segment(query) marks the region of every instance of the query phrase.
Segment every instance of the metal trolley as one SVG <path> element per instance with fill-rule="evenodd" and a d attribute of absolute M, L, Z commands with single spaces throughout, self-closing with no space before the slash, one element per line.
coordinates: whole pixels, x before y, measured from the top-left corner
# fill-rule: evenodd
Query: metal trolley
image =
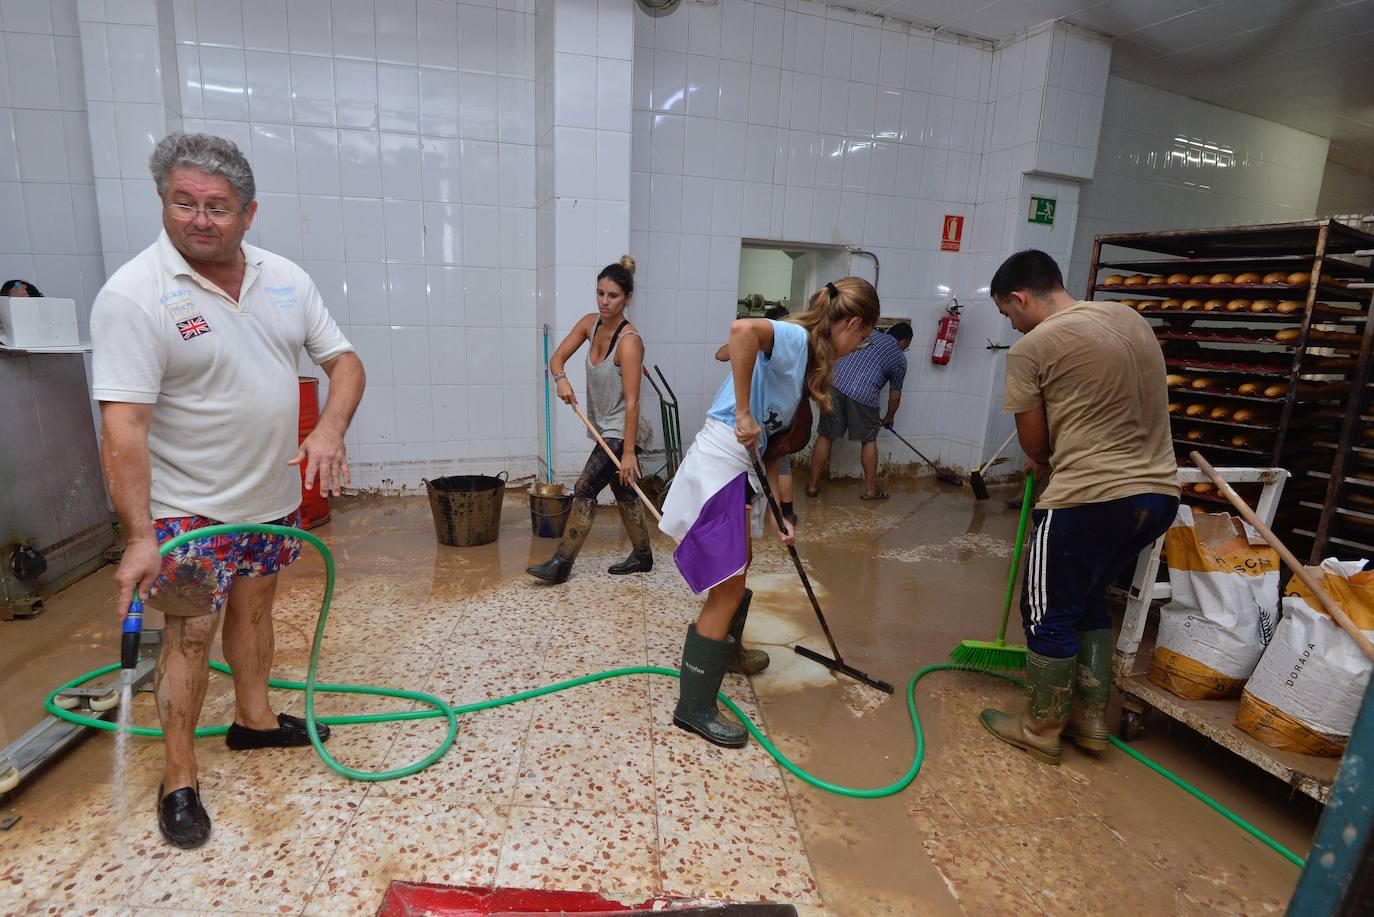
<path fill-rule="evenodd" d="M 1146 714 L 1152 709 L 1180 722 L 1322 803 L 1326 802 L 1341 760 L 1278 751 L 1265 745 L 1233 725 L 1238 704 L 1236 699 L 1192 700 L 1181 698 L 1149 681 L 1146 675 L 1155 639 L 1145 633 L 1151 603 L 1171 598 L 1170 583 L 1157 581 L 1163 537 L 1140 554 L 1126 599 L 1123 620 L 1115 651 L 1113 683 L 1122 695 L 1119 737 L 1126 742 L 1140 734 Z M 1279 468 L 1226 468 L 1216 469 L 1229 484 L 1260 484 L 1262 488 L 1255 508 L 1258 516 L 1270 525 L 1290 472 Z M 1207 482 L 1206 476 L 1196 468 L 1179 468 L 1179 481 L 1185 485 Z"/>
<path fill-rule="evenodd" d="M 654 364 L 654 369 L 663 385 L 662 390 L 654 380 L 647 367 L 643 367 L 643 374 L 654 389 L 660 401 L 661 416 L 665 456 L 665 464 L 661 471 L 665 484 L 670 484 L 682 459 L 682 443 L 680 425 L 678 400 L 658 365 Z"/>

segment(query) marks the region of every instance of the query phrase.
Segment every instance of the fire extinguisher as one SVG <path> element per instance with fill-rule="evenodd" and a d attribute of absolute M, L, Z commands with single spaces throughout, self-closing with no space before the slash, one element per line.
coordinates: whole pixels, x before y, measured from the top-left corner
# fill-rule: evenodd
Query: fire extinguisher
<path fill-rule="evenodd" d="M 940 318 L 938 331 L 931 355 L 932 364 L 947 365 L 950 360 L 956 339 L 960 322 L 959 315 L 962 309 L 956 298 L 951 298 L 945 314 Z"/>

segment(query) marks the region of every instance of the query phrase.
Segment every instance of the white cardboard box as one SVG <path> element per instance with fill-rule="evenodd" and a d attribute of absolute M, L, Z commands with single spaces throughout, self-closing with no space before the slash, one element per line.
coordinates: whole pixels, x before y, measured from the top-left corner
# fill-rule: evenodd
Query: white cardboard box
<path fill-rule="evenodd" d="M 78 330 L 74 300 L 66 298 L 44 297 L 5 297 L 0 297 L 0 343 L 15 348 L 42 347 L 65 347 L 79 344 Z"/>

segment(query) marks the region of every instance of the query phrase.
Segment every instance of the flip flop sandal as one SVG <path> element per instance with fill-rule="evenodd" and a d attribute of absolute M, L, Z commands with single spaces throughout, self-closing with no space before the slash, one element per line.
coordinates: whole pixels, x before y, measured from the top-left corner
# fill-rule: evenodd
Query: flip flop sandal
<path fill-rule="evenodd" d="M 879 489 L 872 494 L 861 494 L 860 499 L 864 501 L 879 501 L 888 499 L 889 495 L 881 489 Z"/>

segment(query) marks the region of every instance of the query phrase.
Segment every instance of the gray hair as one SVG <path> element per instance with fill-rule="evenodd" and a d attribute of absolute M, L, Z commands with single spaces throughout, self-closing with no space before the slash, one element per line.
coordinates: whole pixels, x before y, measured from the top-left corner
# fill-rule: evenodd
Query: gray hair
<path fill-rule="evenodd" d="M 149 160 L 150 171 L 160 193 L 166 193 L 166 177 L 174 168 L 190 168 L 207 174 L 221 176 L 227 180 L 239 198 L 241 205 L 245 207 L 255 199 L 255 182 L 250 164 L 238 147 L 230 140 L 209 134 L 174 132 L 163 138 L 156 146 Z"/>

